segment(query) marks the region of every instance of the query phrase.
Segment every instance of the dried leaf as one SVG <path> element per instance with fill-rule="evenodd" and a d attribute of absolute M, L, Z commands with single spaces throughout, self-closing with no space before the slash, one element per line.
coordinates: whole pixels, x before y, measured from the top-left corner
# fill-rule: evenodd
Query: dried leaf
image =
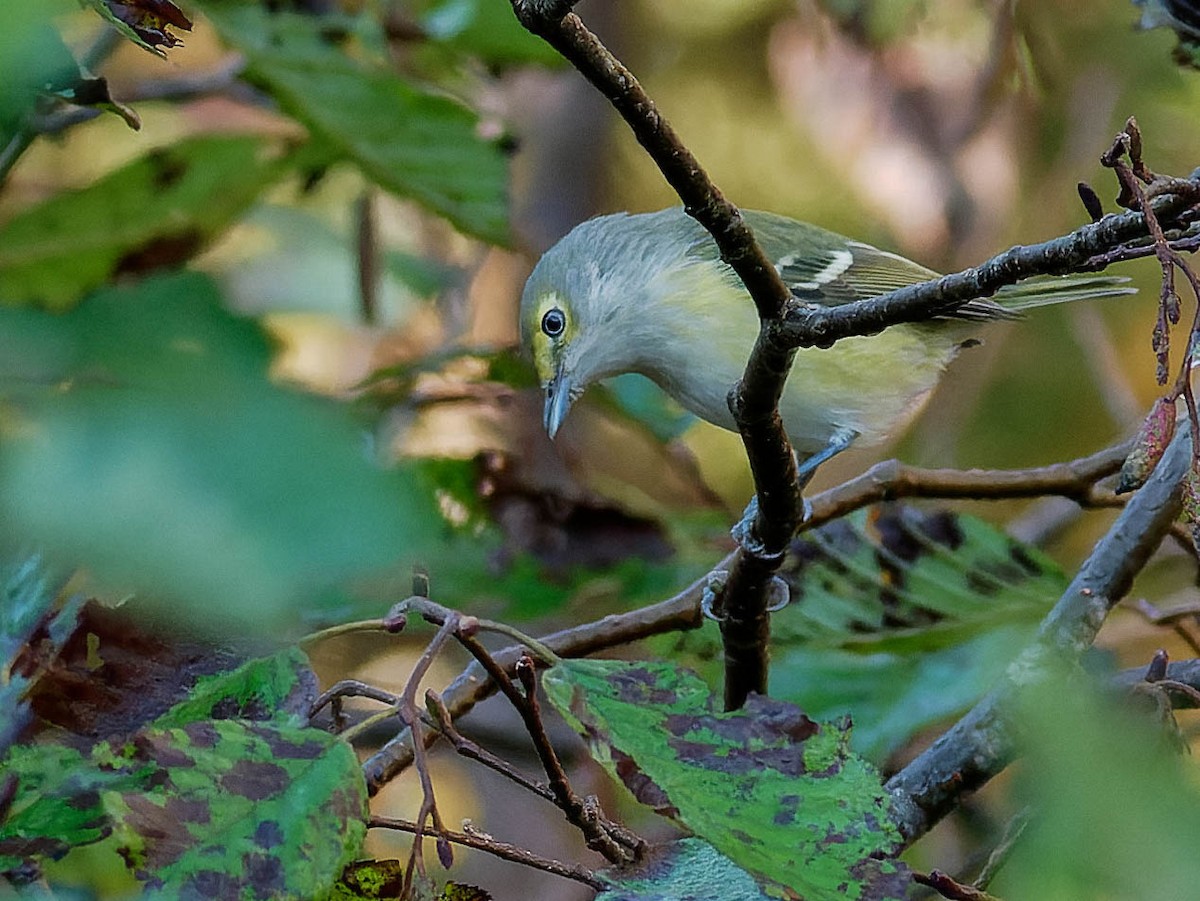
<path fill-rule="evenodd" d="M 1175 398 L 1162 397 L 1157 400 L 1142 423 L 1134 440 L 1133 448 L 1123 464 L 1115 491 L 1120 494 L 1135 490 L 1142 486 L 1153 471 L 1174 435 L 1176 418 Z"/>

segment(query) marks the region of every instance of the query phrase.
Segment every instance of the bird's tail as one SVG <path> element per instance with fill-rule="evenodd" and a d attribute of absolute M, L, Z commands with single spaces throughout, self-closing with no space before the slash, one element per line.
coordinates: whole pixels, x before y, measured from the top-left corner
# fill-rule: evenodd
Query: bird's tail
<path fill-rule="evenodd" d="M 1131 294 L 1137 293 L 1137 289 L 1129 284 L 1129 279 L 1125 277 L 1102 275 L 1039 276 L 1001 289 L 990 299 L 1013 315 L 1037 307 L 1068 302 Z"/>

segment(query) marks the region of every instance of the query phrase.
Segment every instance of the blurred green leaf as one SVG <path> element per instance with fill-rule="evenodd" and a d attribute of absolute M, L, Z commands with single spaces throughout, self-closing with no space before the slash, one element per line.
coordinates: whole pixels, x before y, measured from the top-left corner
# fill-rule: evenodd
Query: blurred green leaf
<path fill-rule="evenodd" d="M 667 441 L 678 437 L 697 421 L 696 417 L 688 412 L 650 380 L 638 374 L 628 373 L 606 380 L 603 384 L 603 391 L 593 391 L 593 401 L 610 397 L 620 409 L 650 429 L 660 440 Z"/>
<path fill-rule="evenodd" d="M 255 323 L 228 315 L 212 282 L 198 274 L 178 274 L 98 293 L 67 316 L 55 316 L 31 310 L 0 309 L 0 391 L 12 402 L 15 418 L 0 435 L 0 537 L 14 535 L 44 547 L 53 559 L 85 565 L 113 590 L 135 590 L 169 604 L 173 617 L 231 630 L 295 620 L 297 605 L 336 584 L 398 562 L 418 560 L 438 547 L 442 531 L 430 489 L 415 466 L 383 471 L 371 460 L 366 432 L 343 406 L 272 384 L 266 375 L 272 354 L 266 336 Z"/>
<path fill-rule="evenodd" d="M 706 842 L 695 838 L 687 838 L 650 849 L 648 859 L 636 868 L 623 868 L 599 871 L 595 874 L 609 882 L 610 887 L 600 892 L 593 901 L 667 901 L 708 898 L 724 901 L 765 901 L 769 896 L 762 891 L 751 876 Z"/>
<path fill-rule="evenodd" d="M 391 192 L 411 198 L 444 217 L 466 232 L 502 245 L 508 241 L 506 160 L 498 145 L 479 136 L 477 116 L 465 106 L 443 95 L 404 80 L 381 65 L 357 60 L 348 49 L 337 46 L 319 18 L 286 13 L 271 14 L 259 6 L 236 5 L 212 0 L 203 6 L 225 40 L 248 57 L 246 77 L 268 91 L 287 112 L 298 119 L 339 155 L 355 162 L 371 178 Z"/>
<path fill-rule="evenodd" d="M 1055 678 L 1027 697 L 1018 714 L 1028 759 L 1017 773 L 1017 799 L 1031 805 L 1032 819 L 992 888 L 1000 897 L 1063 901 L 1102 898 L 1114 901 L 1194 897 L 1200 881 L 1200 865 L 1193 840 L 1200 829 L 1200 801 L 1195 760 L 1176 756 L 1171 742 L 1156 719 L 1096 694 L 1080 673 Z"/>
<path fill-rule="evenodd" d="M 52 17 L 73 8 L 64 0 L 39 0 L 39 2 L 15 2 L 5 4 L 0 35 L 0 110 L 0 151 L 4 150 L 32 111 L 39 96 L 44 93 L 70 89 L 80 80 L 79 65 L 63 41 Z"/>
<path fill-rule="evenodd" d="M 813 721 L 792 705 L 756 695 L 737 713 L 721 713 L 707 686 L 694 675 L 670 665 L 616 661 L 567 660 L 556 663 L 543 680 L 548 697 L 563 716 L 588 740 L 592 753 L 644 803 L 677 820 L 738 865 L 757 875 L 769 889 L 785 887 L 799 897 L 904 898 L 910 881 L 907 869 L 890 858 L 899 848 L 900 836 L 890 817 L 890 802 L 873 767 L 849 751 L 847 726 Z"/>
<path fill-rule="evenodd" d="M 198 137 L 151 152 L 81 190 L 64 193 L 28 209 L 0 227 L 0 304 L 36 304 L 60 310 L 73 305 L 84 293 L 119 275 L 177 266 L 198 252 L 289 168 L 290 161 L 265 139 L 249 137 Z"/>
<path fill-rule="evenodd" d="M 440 46 L 456 52 L 474 55 L 491 65 L 504 66 L 531 64 L 556 67 L 564 64 L 563 58 L 549 44 L 526 31 L 517 20 L 510 5 L 483 0 L 441 0 L 429 5 L 421 18 L 425 33 Z"/>
<path fill-rule="evenodd" d="M 844 649 L 788 647 L 773 652 L 770 693 L 798 704 L 814 717 L 824 719 L 850 713 L 855 724 L 850 742 L 857 752 L 880 764 L 921 730 L 944 721 L 965 710 L 985 694 L 1033 632 L 1033 625 L 996 628 L 948 647 L 905 653 L 879 652 L 866 654 Z"/>

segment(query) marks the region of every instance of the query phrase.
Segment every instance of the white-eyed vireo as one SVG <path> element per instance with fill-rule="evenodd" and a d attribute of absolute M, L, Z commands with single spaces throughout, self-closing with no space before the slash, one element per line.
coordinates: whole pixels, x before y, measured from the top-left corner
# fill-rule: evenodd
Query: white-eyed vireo
<path fill-rule="evenodd" d="M 759 327 L 756 310 L 735 272 L 721 261 L 711 236 L 679 207 L 648 214 L 603 216 L 580 224 L 544 255 L 526 283 L 520 307 L 521 334 L 545 391 L 544 426 L 553 438 L 573 402 L 595 381 L 628 371 L 647 375 L 688 410 L 719 427 L 736 428 L 726 400 L 729 389 L 741 376 Z M 983 321 L 1012 318 L 1022 309 L 1073 300 L 1131 293 L 1123 279 L 1101 276 L 1039 278 L 1001 290 L 993 298 L 970 301 L 943 318 L 892 327 L 876 335 L 843 339 L 828 349 L 804 349 L 798 353 L 779 407 L 784 425 L 806 472 L 856 439 L 867 443 L 880 441 L 917 413 L 946 367 Z M 937 273 L 897 255 L 774 213 L 743 211 L 757 239 L 794 295 L 803 302 L 835 305 L 868 298 L 936 277 Z"/>

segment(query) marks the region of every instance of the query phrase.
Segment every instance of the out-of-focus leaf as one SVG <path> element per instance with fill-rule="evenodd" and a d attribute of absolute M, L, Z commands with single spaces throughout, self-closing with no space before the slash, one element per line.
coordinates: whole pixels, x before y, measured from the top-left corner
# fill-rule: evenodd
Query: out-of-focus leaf
<path fill-rule="evenodd" d="M 82 4 L 90 7 L 136 45 L 165 58 L 164 48 L 180 46 L 182 42 L 169 29 L 175 27 L 185 31 L 191 31 L 192 21 L 170 0 L 79 0 Z"/>
<path fill-rule="evenodd" d="M 947 511 L 923 512 L 900 504 L 855 513 L 799 536 L 783 572 L 792 592 L 792 604 L 772 617 L 773 653 L 770 694 L 795 702 L 819 720 L 850 713 L 855 720 L 854 749 L 879 762 L 918 731 L 967 708 L 983 694 L 1032 633 L 1040 619 L 1066 587 L 1067 578 L 1052 560 L 1035 548 L 1021 544 L 980 519 Z M 693 652 L 715 669 L 720 659 L 715 630 L 681 636 L 675 646 Z"/>
<path fill-rule="evenodd" d="M 665 441 L 679 437 L 692 424 L 696 421 L 696 417 L 686 411 L 650 380 L 637 374 L 625 374 L 606 381 L 604 387 L 622 410 L 649 428 L 660 440 Z M 604 397 L 602 392 L 592 392 L 597 396 Z"/>
<path fill-rule="evenodd" d="M 750 875 L 706 842 L 696 838 L 688 838 L 650 849 L 647 861 L 635 868 L 599 871 L 595 874 L 611 884 L 597 895 L 594 901 L 671 901 L 708 898 L 724 901 L 765 901 L 769 898 Z"/>
<path fill-rule="evenodd" d="M 81 600 L 72 600 L 56 612 L 53 606 L 61 588 L 60 580 L 49 570 L 43 557 L 35 553 L 0 552 L 0 757 L 4 754 L 28 723 L 30 710 L 27 694 L 39 674 L 31 663 L 54 660 L 77 626 Z M 40 643 L 37 657 L 26 659 L 22 668 L 16 666 L 19 659 L 28 651 L 35 632 L 45 625 L 46 640 Z"/>
<path fill-rule="evenodd" d="M 1017 801 L 1031 805 L 1034 815 L 991 889 L 1002 898 L 1034 898 L 1045 901 L 1103 898 L 1115 901 L 1193 897 L 1200 882 L 1200 862 L 1194 852 L 1194 837 L 1200 830 L 1200 795 L 1197 791 L 1195 760 L 1178 757 L 1153 715 L 1141 715 L 1094 694 L 1092 686 L 1077 674 L 1053 680 L 1027 698 L 1018 715 L 1028 759 L 1017 771 Z"/>
<path fill-rule="evenodd" d="M 390 191 L 415 200 L 469 233 L 500 244 L 508 240 L 507 205 L 507 165 L 498 145 L 479 136 L 477 115 L 448 97 L 404 80 L 383 66 L 359 61 L 324 33 L 320 18 L 287 13 L 270 14 L 259 5 L 240 5 L 211 0 L 204 7 L 225 40 L 248 57 L 246 77 L 263 87 L 336 153 L 355 162 L 371 178 Z"/>
<path fill-rule="evenodd" d="M 907 869 L 892 859 L 901 842 L 891 818 L 890 801 L 874 769 L 850 750 L 847 726 L 815 723 L 792 705 L 757 696 L 736 713 L 719 713 L 706 685 L 692 674 L 669 665 L 608 661 L 570 660 L 556 664 L 543 681 L 549 699 L 588 741 L 594 755 L 643 802 L 678 820 L 769 888 L 786 888 L 799 897 L 897 899 L 905 897 L 910 880 Z"/>
<path fill-rule="evenodd" d="M 0 390 L 9 397 L 18 418 L 0 437 L 0 532 L 40 543 L 53 558 L 83 564 L 112 588 L 134 589 L 170 603 L 171 616 L 227 631 L 295 619 L 296 606 L 333 585 L 392 563 L 418 560 L 438 546 L 440 518 L 418 470 L 403 466 L 384 472 L 371 460 L 364 431 L 343 406 L 274 385 L 266 378 L 271 354 L 266 337 L 255 323 L 228 315 L 211 280 L 182 273 L 96 294 L 68 316 L 53 316 L 33 310 L 0 309 Z"/>
<path fill-rule="evenodd" d="M 236 310 L 254 314 L 277 312 L 316 312 L 359 325 L 363 319 L 352 235 L 307 209 L 261 202 L 248 212 L 219 246 L 231 250 L 235 259 L 227 266 L 218 253 L 207 260 L 219 270 L 219 279 Z M 425 308 L 423 302 L 463 275 L 426 258 L 390 251 L 383 255 L 385 265 L 377 284 L 377 313 L 380 322 L 401 323 L 416 310 Z M 240 250 L 247 242 L 265 249 L 247 259 Z"/>
<path fill-rule="evenodd" d="M 87 291 L 118 275 L 177 266 L 197 253 L 268 186 L 288 170 L 289 162 L 270 142 L 255 137 L 199 137 L 149 153 L 81 190 L 66 193 L 26 210 L 0 228 L 0 304 L 38 304 L 54 309 L 68 308 Z"/>
<path fill-rule="evenodd" d="M 199 678 L 186 699 L 177 704 L 155 722 L 157 728 L 170 728 L 208 719 L 235 719 L 249 721 L 270 721 L 299 726 L 307 723 L 311 706 L 317 695 L 317 679 L 310 667 L 307 656 L 297 648 L 290 648 L 269 657 L 254 659 L 231 671 Z"/>
<path fill-rule="evenodd" d="M 562 66 L 563 58 L 549 44 L 531 34 L 520 25 L 510 6 L 485 0 L 440 0 L 429 7 L 420 20 L 426 35 L 439 45 L 456 52 L 474 55 L 491 65 L 506 66 L 529 64 L 548 66 Z"/>
<path fill-rule="evenodd" d="M 1062 570 L 1042 552 L 1018 542 L 978 518 L 947 511 L 926 512 L 903 505 L 888 505 L 857 512 L 800 537 L 792 546 L 797 568 L 786 571 L 794 602 L 778 634 L 790 640 L 869 651 L 927 650 L 953 644 L 997 625 L 1036 621 L 1068 584 Z"/>
<path fill-rule="evenodd" d="M 946 647 L 908 653 L 863 653 L 837 648 L 790 646 L 773 651 L 769 693 L 799 704 L 817 719 L 852 714 L 854 723 L 851 741 L 855 750 L 874 762 L 882 762 L 917 732 L 945 720 L 966 709 L 982 697 L 1032 633 L 1032 625 L 999 627 Z"/>
<path fill-rule="evenodd" d="M 105 792 L 105 801 L 126 861 L 155 897 L 320 897 L 330 891 L 345 865 L 358 856 L 365 833 L 366 788 L 351 746 L 317 729 L 230 720 L 196 722 L 180 728 L 144 730 L 100 763 L 130 771 L 146 770 L 158 774 L 151 789 L 137 792 Z"/>
<path fill-rule="evenodd" d="M 71 5 L 63 0 L 44 0 L 44 2 L 17 2 L 5 4 L 3 25 L 0 29 L 0 97 L 0 149 L 6 148 L 33 109 L 37 98 L 44 93 L 71 89 L 81 78 L 78 63 L 63 41 L 53 22 L 53 15 L 71 10 Z"/>

